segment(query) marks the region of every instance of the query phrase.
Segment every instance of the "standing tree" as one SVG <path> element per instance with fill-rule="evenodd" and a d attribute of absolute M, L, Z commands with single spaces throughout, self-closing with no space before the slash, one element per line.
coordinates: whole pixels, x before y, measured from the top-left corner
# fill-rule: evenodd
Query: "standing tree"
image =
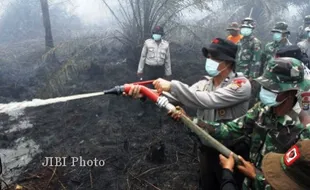
<path fill-rule="evenodd" d="M 43 22 L 45 30 L 45 41 L 46 51 L 47 51 L 54 47 L 53 39 L 52 35 L 50 19 L 49 10 L 48 0 L 40 0 L 41 4 L 42 14 L 43 18 Z"/>
<path fill-rule="evenodd" d="M 180 26 L 177 21 L 181 19 L 182 11 L 188 11 L 192 9 L 209 10 L 208 4 L 213 0 L 206 1 L 208 0 L 117 0 L 118 9 L 113 9 L 108 2 L 108 0 L 102 0 L 102 1 L 110 11 L 116 20 L 119 26 L 119 30 L 116 31 L 115 36 L 116 39 L 133 51 L 135 58 L 138 58 L 144 41 L 151 36 L 151 32 L 153 27 L 157 25 L 161 25 L 165 27 L 166 35 L 173 28 Z"/>

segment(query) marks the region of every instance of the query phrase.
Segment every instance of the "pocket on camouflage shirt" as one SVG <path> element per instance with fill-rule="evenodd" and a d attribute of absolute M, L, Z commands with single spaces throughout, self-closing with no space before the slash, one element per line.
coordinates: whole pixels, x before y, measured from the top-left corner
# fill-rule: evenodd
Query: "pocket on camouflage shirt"
<path fill-rule="evenodd" d="M 241 60 L 247 61 L 245 60 L 250 60 L 252 56 L 252 52 L 250 50 L 246 49 L 244 50 L 243 51 L 241 55 Z"/>

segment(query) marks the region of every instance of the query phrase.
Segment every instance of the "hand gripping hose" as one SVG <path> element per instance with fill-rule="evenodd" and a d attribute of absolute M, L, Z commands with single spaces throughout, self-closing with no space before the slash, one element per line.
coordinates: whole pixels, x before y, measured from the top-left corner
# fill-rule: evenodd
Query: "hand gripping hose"
<path fill-rule="evenodd" d="M 230 157 L 229 156 L 232 151 L 230 150 L 214 138 L 204 130 L 197 125 L 188 117 L 185 114 L 181 113 L 181 117 L 180 117 L 182 122 L 201 139 L 203 144 L 209 146 L 213 147 L 226 157 Z M 160 108 L 164 108 L 168 111 L 176 112 L 177 110 L 175 106 L 169 102 L 167 98 L 158 94 L 150 89 L 144 86 L 141 86 L 141 88 L 140 93 L 141 93 L 152 101 L 156 103 Z M 131 85 L 126 84 L 122 86 L 117 86 L 110 90 L 106 91 L 105 90 L 105 94 L 115 94 L 120 95 L 124 92 L 129 93 L 131 86 Z M 148 81 L 143 81 L 145 82 L 132 83 L 135 84 L 140 85 L 145 84 L 149 84 L 152 82 Z M 240 163 L 238 156 L 234 153 L 234 158 L 237 163 Z"/>

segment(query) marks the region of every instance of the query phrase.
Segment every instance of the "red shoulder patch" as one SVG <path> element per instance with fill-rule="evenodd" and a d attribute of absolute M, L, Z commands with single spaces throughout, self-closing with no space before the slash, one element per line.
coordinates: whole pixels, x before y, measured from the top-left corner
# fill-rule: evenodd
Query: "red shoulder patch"
<path fill-rule="evenodd" d="M 284 156 L 284 162 L 286 166 L 291 166 L 294 162 L 300 158 L 300 153 L 299 149 L 297 145 L 295 145 L 291 148 L 290 148 Z"/>
<path fill-rule="evenodd" d="M 220 41 L 216 38 L 214 39 L 213 39 L 212 43 L 217 44 L 219 44 Z"/>
<path fill-rule="evenodd" d="M 234 78 L 233 83 L 236 84 L 240 87 L 242 86 L 242 84 L 246 83 L 247 80 L 244 78 L 237 78 L 239 79 L 235 79 Z"/>
<path fill-rule="evenodd" d="M 228 85 L 231 89 L 236 90 L 240 88 L 241 88 L 243 83 L 246 83 L 247 80 L 244 78 L 236 78 L 238 79 L 234 79 L 231 84 Z"/>
<path fill-rule="evenodd" d="M 305 110 L 309 110 L 310 104 L 310 92 L 304 92 L 301 94 L 302 100 L 301 104 L 302 102 L 302 109 Z"/>

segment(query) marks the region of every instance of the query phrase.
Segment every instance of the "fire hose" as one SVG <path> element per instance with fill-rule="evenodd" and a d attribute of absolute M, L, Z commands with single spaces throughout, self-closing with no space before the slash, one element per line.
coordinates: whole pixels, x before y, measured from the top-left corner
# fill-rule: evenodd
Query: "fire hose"
<path fill-rule="evenodd" d="M 232 151 L 230 150 L 218 141 L 215 139 L 207 132 L 194 123 L 190 118 L 183 113 L 180 113 L 180 118 L 183 123 L 203 141 L 201 142 L 205 145 L 210 146 L 218 151 L 223 155 L 226 157 L 230 157 L 229 156 Z M 177 110 L 175 106 L 169 102 L 168 98 L 157 93 L 143 85 L 151 84 L 154 81 L 143 81 L 139 82 L 132 83 L 130 84 L 140 85 L 141 88 L 139 92 L 152 101 L 156 103 L 156 105 L 160 107 L 161 108 L 165 108 L 167 111 L 176 112 Z M 128 94 L 131 89 L 132 85 L 128 84 L 124 84 L 126 85 L 116 86 L 109 90 L 104 91 L 104 94 L 107 94 L 122 95 L 124 92 Z M 234 158 L 237 163 L 241 163 L 240 162 L 237 155 L 233 153 Z"/>

